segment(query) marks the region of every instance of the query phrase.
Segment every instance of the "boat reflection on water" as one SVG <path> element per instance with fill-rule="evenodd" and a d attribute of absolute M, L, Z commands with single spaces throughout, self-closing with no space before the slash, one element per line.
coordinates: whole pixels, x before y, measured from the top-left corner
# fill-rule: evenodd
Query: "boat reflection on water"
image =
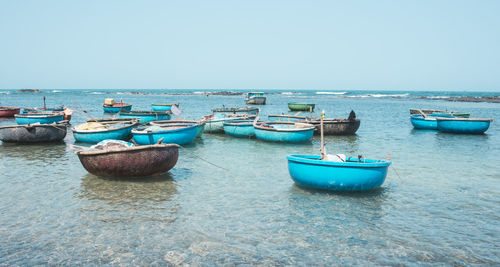
<path fill-rule="evenodd" d="M 54 159 L 60 159 L 66 156 L 68 152 L 68 149 L 65 143 L 63 141 L 61 142 L 43 144 L 45 143 L 24 144 L 8 143 L 0 142 L 0 147 L 2 151 L 2 157 L 5 158 L 11 157 L 15 158 L 19 158 L 30 162 L 30 164 L 38 164 L 38 162 L 48 165 L 45 166 L 51 166 L 55 165 L 59 166 L 62 164 L 70 164 L 66 161 L 59 161 Z"/>

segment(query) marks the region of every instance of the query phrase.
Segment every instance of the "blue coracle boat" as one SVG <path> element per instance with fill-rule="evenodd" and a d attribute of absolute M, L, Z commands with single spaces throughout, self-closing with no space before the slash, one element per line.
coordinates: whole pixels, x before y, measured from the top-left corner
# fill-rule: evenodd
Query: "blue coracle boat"
<path fill-rule="evenodd" d="M 150 122 L 150 125 L 155 125 L 159 126 L 166 125 L 174 123 L 180 123 L 197 124 L 197 131 L 196 138 L 197 138 L 201 137 L 204 131 L 205 126 L 206 122 L 205 120 L 199 120 L 201 121 L 193 120 L 166 120 L 164 121 L 154 121 Z"/>
<path fill-rule="evenodd" d="M 264 141 L 279 142 L 285 142 L 296 143 L 305 142 L 311 140 L 314 133 L 315 128 L 313 125 L 304 123 L 284 122 L 264 122 L 262 123 L 254 123 L 254 128 L 256 138 Z"/>
<path fill-rule="evenodd" d="M 463 134 L 482 134 L 487 131 L 493 119 L 487 118 L 451 118 L 437 117 L 437 127 L 439 131 L 443 132 Z"/>
<path fill-rule="evenodd" d="M 179 103 L 174 103 L 172 104 L 152 104 L 152 110 L 155 111 L 170 111 L 172 106 L 174 106 L 179 107 Z"/>
<path fill-rule="evenodd" d="M 171 116 L 171 112 L 169 111 L 132 111 L 128 112 L 121 112 L 119 116 L 121 118 L 139 118 L 139 122 L 142 123 L 147 123 L 152 121 L 165 120 L 170 120 Z"/>
<path fill-rule="evenodd" d="M 351 158 L 346 158 L 345 162 L 337 162 L 324 160 L 318 155 L 287 155 L 289 172 L 294 182 L 301 186 L 317 189 L 336 191 L 364 191 L 371 190 L 380 186 L 384 183 L 391 161 L 380 160 Z"/>
<path fill-rule="evenodd" d="M 93 143 L 97 143 L 107 139 L 124 140 L 128 140 L 131 136 L 131 132 L 134 127 L 138 124 L 138 120 L 134 119 L 128 121 L 120 120 L 116 121 L 110 120 L 105 120 L 98 122 L 89 122 L 77 126 L 72 128 L 73 136 L 77 142 Z"/>
<path fill-rule="evenodd" d="M 130 112 L 132 107 L 132 105 L 127 103 L 116 103 L 112 104 L 103 104 L 103 111 L 106 113 L 111 113 L 126 112 Z"/>
<path fill-rule="evenodd" d="M 247 138 L 255 136 L 254 128 L 253 124 L 253 120 L 237 120 L 239 121 L 235 121 L 225 122 L 223 123 L 223 127 L 225 134 L 235 137 L 240 137 Z"/>
<path fill-rule="evenodd" d="M 437 122 L 436 118 L 439 117 L 449 117 L 453 118 L 454 116 L 442 114 L 429 114 L 425 116 L 420 114 L 414 114 L 410 115 L 410 120 L 414 128 L 417 129 L 437 130 Z"/>
<path fill-rule="evenodd" d="M 169 125 L 159 126 L 150 126 L 143 128 L 139 128 L 132 130 L 133 138 L 136 143 L 142 145 L 149 145 L 158 143 L 162 139 L 161 143 L 172 143 L 182 145 L 190 143 L 196 138 L 197 132 L 198 124 L 179 123 L 173 123 Z"/>
<path fill-rule="evenodd" d="M 39 123 L 42 124 L 53 124 L 51 123 L 62 121 L 64 117 L 64 113 L 55 113 L 52 112 L 48 113 L 36 113 L 20 114 L 16 114 L 15 117 L 16 123 L 20 125 L 29 124 Z"/>

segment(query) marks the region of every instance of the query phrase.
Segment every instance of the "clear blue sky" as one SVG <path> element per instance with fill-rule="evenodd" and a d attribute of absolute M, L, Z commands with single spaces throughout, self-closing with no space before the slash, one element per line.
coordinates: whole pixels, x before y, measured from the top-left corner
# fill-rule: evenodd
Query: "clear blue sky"
<path fill-rule="evenodd" d="M 226 1 L 129 1 L 118 0 L 48 1 L 0 0 L 0 88 L 167 88 L 254 89 L 323 89 L 340 90 L 359 89 L 382 90 L 453 90 L 500 91 L 500 0 L 460 1 L 456 0 L 334 1 L 274 1 L 270 0 Z"/>

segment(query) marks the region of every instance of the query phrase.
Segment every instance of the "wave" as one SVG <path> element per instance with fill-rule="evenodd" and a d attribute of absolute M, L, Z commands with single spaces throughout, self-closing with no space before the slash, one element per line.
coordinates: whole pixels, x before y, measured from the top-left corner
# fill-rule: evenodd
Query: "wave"
<path fill-rule="evenodd" d="M 63 91 L 58 90 L 53 90 L 50 92 L 55 93 L 59 93 Z"/>
<path fill-rule="evenodd" d="M 7 95 L 11 93 L 9 92 L 0 92 L 0 94 L 4 94 Z"/>
<path fill-rule="evenodd" d="M 409 96 L 409 93 L 405 93 L 407 94 L 374 94 L 356 95 L 346 96 L 344 97 L 357 98 L 376 98 L 391 97 L 396 98 L 405 97 Z"/>
<path fill-rule="evenodd" d="M 105 94 L 104 92 L 90 92 L 90 94 L 94 94 L 98 95 Z"/>
<path fill-rule="evenodd" d="M 320 92 L 316 92 L 316 94 L 323 95 L 343 95 L 348 93 L 346 92 L 332 92 L 318 91 Z"/>

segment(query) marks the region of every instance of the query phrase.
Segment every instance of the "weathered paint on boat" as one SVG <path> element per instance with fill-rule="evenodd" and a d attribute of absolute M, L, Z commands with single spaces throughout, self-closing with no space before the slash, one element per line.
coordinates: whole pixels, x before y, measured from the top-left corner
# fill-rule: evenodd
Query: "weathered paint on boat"
<path fill-rule="evenodd" d="M 353 119 L 351 120 L 343 118 L 333 118 L 329 119 L 324 119 L 323 123 L 324 127 L 324 135 L 352 135 L 356 133 L 360 126 L 360 119 Z M 308 120 L 304 121 L 315 126 L 315 134 L 320 135 L 320 119 L 315 120 Z"/>
<path fill-rule="evenodd" d="M 9 117 L 14 117 L 15 114 L 19 114 L 20 112 L 20 108 L 16 107 L 0 107 L 0 117 L 8 118 Z"/>
<path fill-rule="evenodd" d="M 288 103 L 288 106 L 291 111 L 309 111 L 312 109 L 314 112 L 315 104 L 296 103 L 295 103 Z"/>
<path fill-rule="evenodd" d="M 261 123 L 254 123 L 254 129 L 256 138 L 264 141 L 277 142 L 283 142 L 296 143 L 310 141 L 314 133 L 315 128 L 313 125 L 304 123 L 284 122 L 265 122 Z"/>
<path fill-rule="evenodd" d="M 175 105 L 177 107 L 179 107 L 179 103 L 175 103 L 171 104 L 152 104 L 152 110 L 155 111 L 170 111 L 172 106 Z"/>
<path fill-rule="evenodd" d="M 139 146 L 135 147 L 110 150 L 79 151 L 77 154 L 83 166 L 88 172 L 98 176 L 113 177 L 131 177 L 148 176 L 163 173 L 173 168 L 177 162 L 178 158 L 178 150 L 179 146 L 175 144 L 154 144 L 156 145 Z"/>
<path fill-rule="evenodd" d="M 253 124 L 253 120 L 239 120 L 238 121 L 224 122 L 223 124 L 224 133 L 230 136 L 237 137 L 249 138 L 255 136 L 254 128 Z"/>
<path fill-rule="evenodd" d="M 304 116 L 290 115 L 281 115 L 271 114 L 269 115 L 268 116 L 268 121 L 300 121 L 305 120 L 308 118 Z"/>
<path fill-rule="evenodd" d="M 159 125 L 159 126 L 168 124 L 169 123 L 193 123 L 197 124 L 197 131 L 196 138 L 200 138 L 202 135 L 205 127 L 206 121 L 204 120 L 197 121 L 195 120 L 166 120 L 164 121 L 154 121 L 150 122 L 150 125 Z"/>
<path fill-rule="evenodd" d="M 103 111 L 106 113 L 111 113 L 126 112 L 130 112 L 132 108 L 132 105 L 127 103 L 115 103 L 111 105 L 109 105 L 103 104 Z"/>
<path fill-rule="evenodd" d="M 29 124 L 39 123 L 42 124 L 53 124 L 51 123 L 62 121 L 64 117 L 63 113 L 59 112 L 55 113 L 50 112 L 52 113 L 36 113 L 20 114 L 16 114 L 15 117 L 16 122 L 20 125 Z"/>
<path fill-rule="evenodd" d="M 247 104 L 260 105 L 265 105 L 266 103 L 266 97 L 262 96 L 265 94 L 261 92 L 249 92 L 246 97 L 245 99 L 245 103 Z"/>
<path fill-rule="evenodd" d="M 138 124 L 137 120 L 128 120 L 130 121 L 118 122 L 121 124 L 115 125 L 119 127 L 105 129 L 91 130 L 78 130 L 78 126 L 72 128 L 73 136 L 77 142 L 92 143 L 97 143 L 107 139 L 128 140 L 131 136 L 131 132 L 134 127 Z M 111 126 L 109 123 L 101 122 L 102 124 Z"/>
<path fill-rule="evenodd" d="M 310 188 L 335 191 L 365 191 L 374 189 L 382 185 L 386 179 L 388 168 L 392 162 L 383 160 L 363 159 L 363 157 L 359 163 L 357 158 L 349 158 L 344 162 L 337 162 L 322 160 L 320 155 L 291 155 L 287 156 L 289 172 L 294 182 L 299 185 Z"/>
<path fill-rule="evenodd" d="M 253 107 L 240 107 L 226 108 L 225 107 L 221 108 L 214 109 L 211 111 L 215 114 L 216 113 L 220 113 L 238 115 L 242 115 L 246 114 L 251 115 L 257 115 L 259 111 L 259 108 Z"/>
<path fill-rule="evenodd" d="M 137 144 L 146 145 L 158 143 L 161 138 L 163 143 L 172 143 L 180 145 L 191 143 L 196 138 L 197 130 L 197 124 L 180 123 L 171 123 L 171 124 L 159 126 L 158 125 L 135 129 L 133 131 L 132 129 L 133 139 Z"/>
<path fill-rule="evenodd" d="M 32 124 L 30 125 L 16 125 L 6 126 L 0 127 L 0 140 L 4 142 L 23 143 L 57 142 L 64 139 L 67 133 L 66 125 L 56 124 Z"/>
<path fill-rule="evenodd" d="M 169 120 L 171 117 L 171 112 L 169 111 L 132 111 L 128 112 L 120 112 L 119 118 L 138 118 L 140 119 L 139 123 L 147 123 L 152 121 L 165 120 Z"/>
<path fill-rule="evenodd" d="M 437 129 L 442 132 L 454 133 L 461 134 L 482 134 L 487 131 L 493 119 L 487 118 L 456 118 L 436 117 L 437 123 Z"/>

